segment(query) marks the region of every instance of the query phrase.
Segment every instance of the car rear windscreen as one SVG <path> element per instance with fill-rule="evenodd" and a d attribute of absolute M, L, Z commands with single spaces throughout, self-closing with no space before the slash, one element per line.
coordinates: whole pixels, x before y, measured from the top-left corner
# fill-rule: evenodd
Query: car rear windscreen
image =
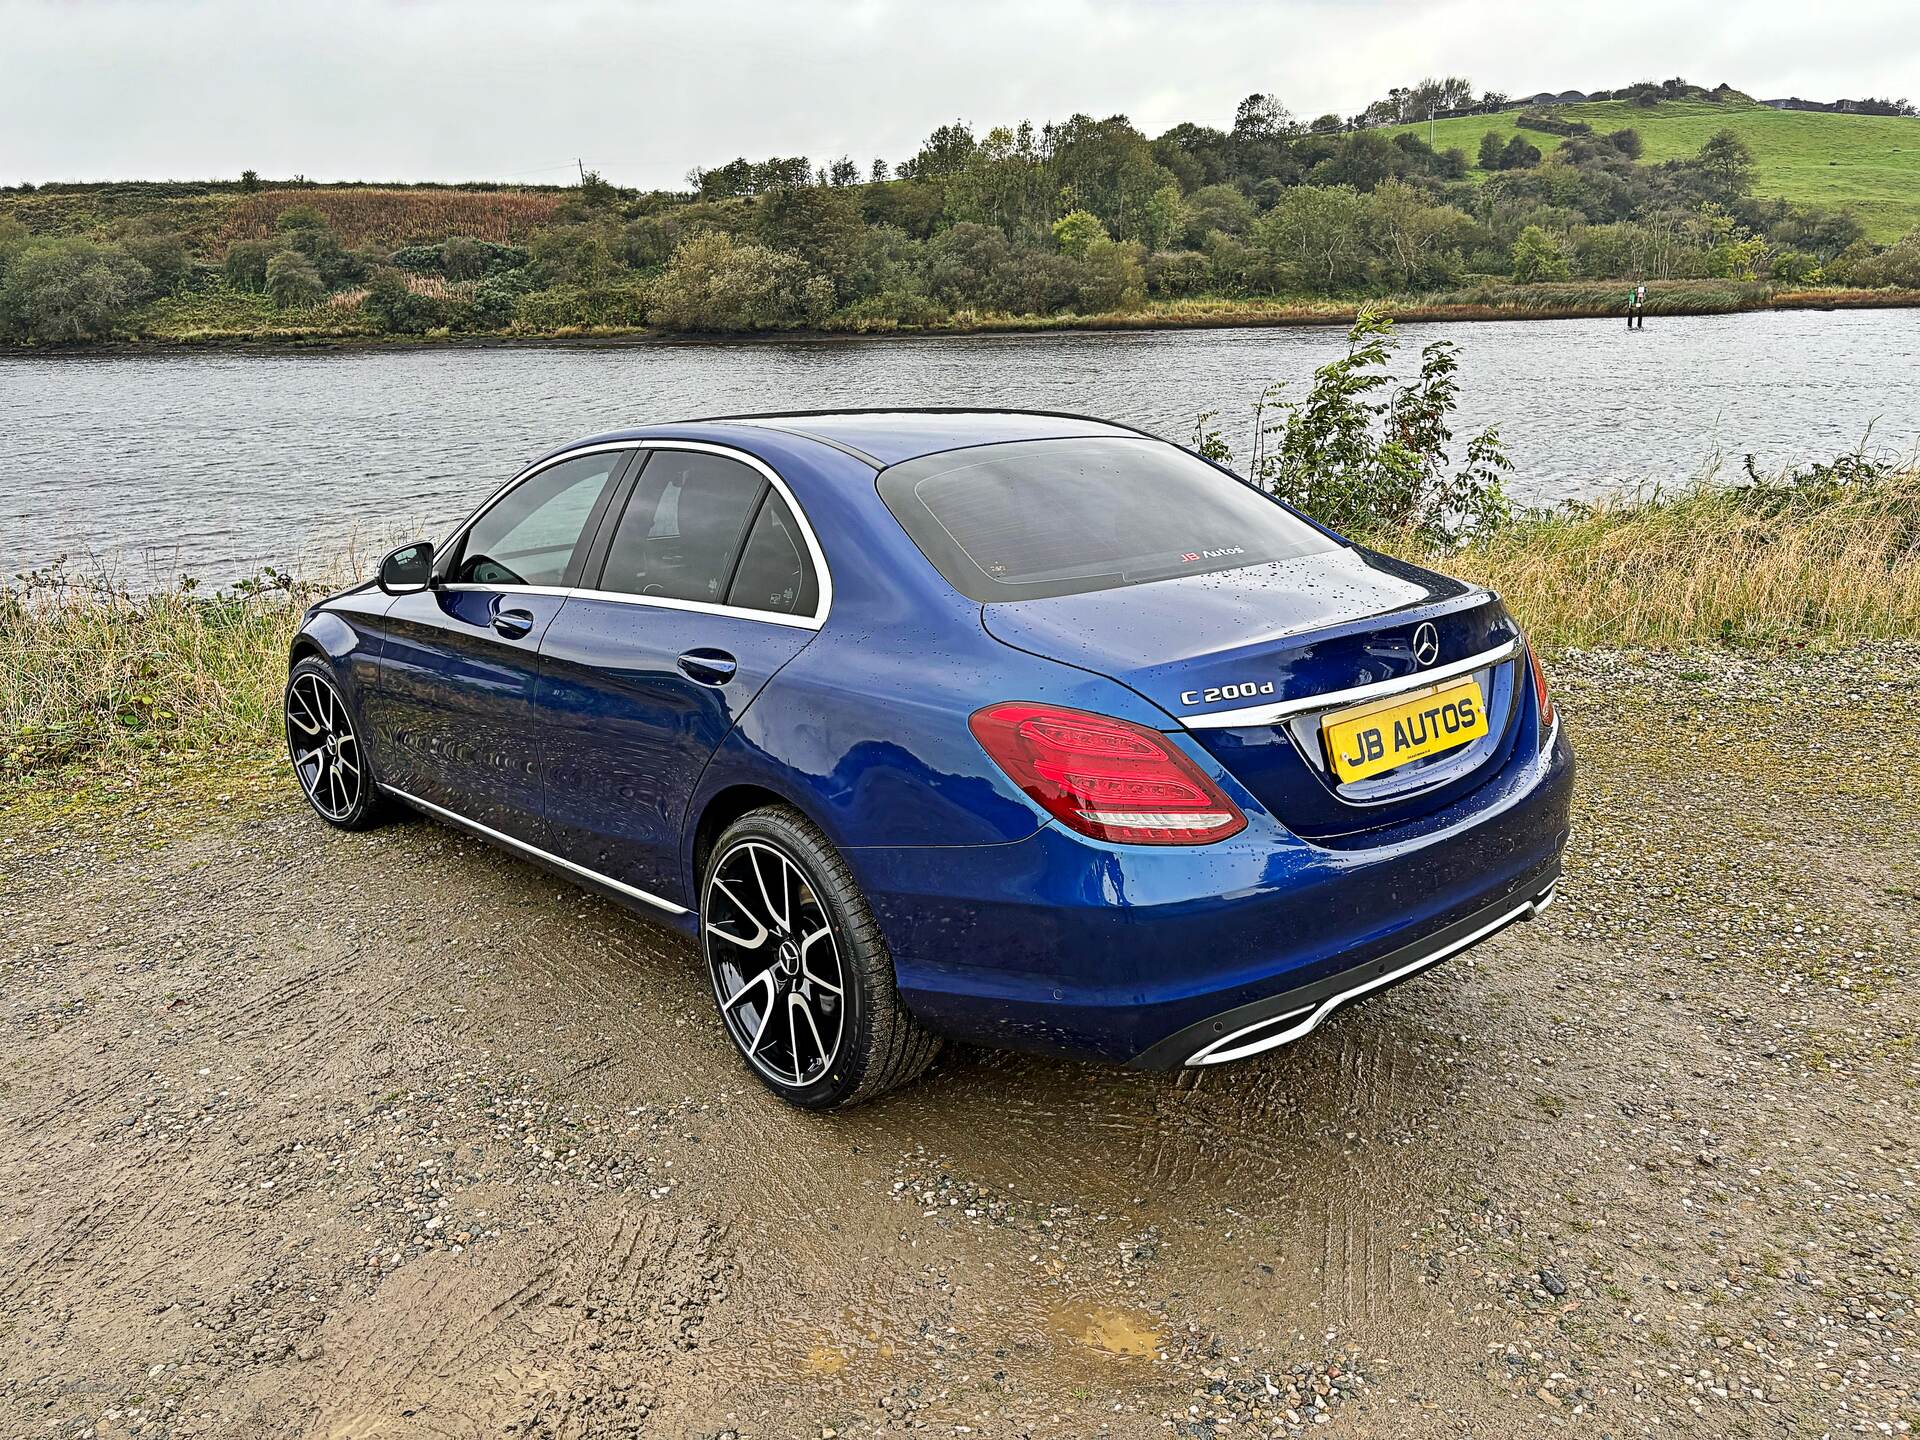
<path fill-rule="evenodd" d="M 1338 543 L 1261 492 L 1172 445 L 1145 437 L 1056 439 L 995 444 L 925 456 L 889 468 L 878 477 L 880 496 L 914 541 L 954 587 L 977 602 L 1007 601 L 1086 592 L 1260 564 L 1333 548 Z"/>

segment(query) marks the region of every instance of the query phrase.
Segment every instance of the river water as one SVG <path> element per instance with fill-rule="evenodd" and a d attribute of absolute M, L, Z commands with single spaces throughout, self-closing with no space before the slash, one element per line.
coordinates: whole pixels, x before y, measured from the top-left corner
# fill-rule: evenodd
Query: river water
<path fill-rule="evenodd" d="M 929 405 L 1056 409 L 1116 418 L 1185 440 L 1199 411 L 1214 409 L 1229 440 L 1244 444 L 1251 404 L 1270 380 L 1299 392 L 1343 343 L 1334 327 L 674 344 L 0 358 L 0 575 L 67 557 L 110 569 L 138 588 L 185 573 L 222 585 L 265 564 L 313 569 L 343 552 L 439 532 L 529 457 L 574 438 L 645 421 L 786 408 Z M 1920 310 L 1877 310 L 1654 319 L 1638 333 L 1613 320 L 1405 325 L 1399 369 L 1412 370 L 1419 345 L 1444 337 L 1461 347 L 1459 437 L 1497 423 L 1515 462 L 1513 492 L 1534 504 L 1595 495 L 1623 485 L 1684 480 L 1716 462 L 1730 475 L 1749 451 L 1768 469 L 1853 448 L 1870 430 L 1876 447 L 1910 455 L 1920 443 Z"/>

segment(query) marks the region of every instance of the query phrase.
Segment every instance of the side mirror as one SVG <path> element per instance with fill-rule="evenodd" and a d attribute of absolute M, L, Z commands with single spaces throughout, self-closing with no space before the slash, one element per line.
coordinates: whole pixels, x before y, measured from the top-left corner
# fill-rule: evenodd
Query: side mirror
<path fill-rule="evenodd" d="M 390 552 L 382 559 L 377 574 L 378 587 L 387 594 L 396 596 L 422 592 L 431 588 L 434 547 L 431 541 L 422 541 L 403 546 Z"/>

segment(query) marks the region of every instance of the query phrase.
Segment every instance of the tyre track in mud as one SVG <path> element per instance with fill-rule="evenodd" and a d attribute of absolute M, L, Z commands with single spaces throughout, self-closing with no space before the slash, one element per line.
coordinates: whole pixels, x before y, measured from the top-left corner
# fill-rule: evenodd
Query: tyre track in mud
<path fill-rule="evenodd" d="M 836 1118 L 775 1105 L 737 1064 L 692 949 L 670 934 L 439 826 L 412 822 L 360 837 L 327 833 L 288 803 L 155 848 L 93 828 L 0 834 L 10 868 L 0 928 L 0 1432 L 315 1437 L 866 1434 L 921 1425 L 1012 1435 L 1281 1433 L 1512 1434 L 1558 1426 L 1613 1435 L 1843 1430 L 1914 1415 L 1915 957 L 1915 870 L 1920 781 L 1910 765 L 1866 777 L 1826 762 L 1865 748 L 1885 714 L 1920 701 L 1920 653 L 1888 647 L 1829 659 L 1575 657 L 1560 668 L 1584 777 L 1564 902 L 1542 919 L 1344 1013 L 1291 1049 L 1220 1071 L 1161 1077 L 960 1049 L 914 1088 Z"/>

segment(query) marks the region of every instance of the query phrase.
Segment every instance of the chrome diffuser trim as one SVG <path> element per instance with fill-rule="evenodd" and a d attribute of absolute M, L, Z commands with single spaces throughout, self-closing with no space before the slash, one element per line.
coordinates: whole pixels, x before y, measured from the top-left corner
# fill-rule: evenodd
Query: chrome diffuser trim
<path fill-rule="evenodd" d="M 1472 932 L 1421 955 L 1388 972 L 1330 996 L 1302 1010 L 1263 1019 L 1209 1043 L 1183 1062 L 1189 1066 L 1205 1066 L 1240 1060 L 1297 1041 L 1313 1031 L 1337 1009 L 1351 1001 L 1443 961 L 1521 919 L 1531 919 L 1546 910 L 1557 897 L 1557 881 L 1538 896 L 1515 907 Z"/>

